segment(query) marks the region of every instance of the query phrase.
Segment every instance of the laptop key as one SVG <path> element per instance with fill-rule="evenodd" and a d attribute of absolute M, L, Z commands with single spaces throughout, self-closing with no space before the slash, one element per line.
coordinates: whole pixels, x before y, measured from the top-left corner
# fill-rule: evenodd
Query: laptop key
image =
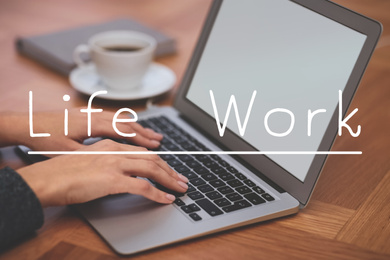
<path fill-rule="evenodd" d="M 217 206 L 222 207 L 226 206 L 231 205 L 231 202 L 225 198 L 220 198 L 222 199 L 218 199 L 214 200 L 214 202 Z"/>
<path fill-rule="evenodd" d="M 199 178 L 195 178 L 189 181 L 194 185 L 197 186 L 199 186 L 207 183 L 202 179 L 198 177 Z"/>
<path fill-rule="evenodd" d="M 230 186 L 234 188 L 236 187 L 243 186 L 243 183 L 240 181 L 236 179 L 234 180 L 232 180 L 227 182 Z"/>
<path fill-rule="evenodd" d="M 169 151 L 180 151 L 181 149 L 177 146 L 173 144 L 169 143 L 171 144 L 163 144 L 162 146 L 168 150 Z"/>
<path fill-rule="evenodd" d="M 153 151 L 168 151 L 162 146 L 164 145 L 160 145 L 160 146 L 154 149 L 151 150 Z"/>
<path fill-rule="evenodd" d="M 224 167 L 229 167 L 230 166 L 227 162 L 222 159 L 219 161 L 219 164 Z"/>
<path fill-rule="evenodd" d="M 188 206 L 182 206 L 181 209 L 186 213 L 191 213 L 192 211 L 192 209 Z"/>
<path fill-rule="evenodd" d="M 159 142 L 164 145 L 170 143 L 171 145 L 172 141 L 169 140 L 169 139 L 165 137 Z"/>
<path fill-rule="evenodd" d="M 223 186 L 223 187 L 218 188 L 218 191 L 222 193 L 222 194 L 226 194 L 233 193 L 234 191 L 231 187 L 227 186 Z"/>
<path fill-rule="evenodd" d="M 218 177 L 225 181 L 227 181 L 235 179 L 234 176 L 233 176 L 229 173 L 224 173 L 219 175 L 218 176 Z"/>
<path fill-rule="evenodd" d="M 223 212 L 214 204 L 207 199 L 205 198 L 203 199 L 197 200 L 196 203 L 211 216 L 215 216 L 223 214 Z"/>
<path fill-rule="evenodd" d="M 166 134 L 164 135 L 171 136 L 172 136 L 176 134 L 176 133 L 175 129 L 169 128 L 167 128 L 164 133 Z"/>
<path fill-rule="evenodd" d="M 199 221 L 203 219 L 196 213 L 192 213 L 188 215 L 195 221 Z"/>
<path fill-rule="evenodd" d="M 201 167 L 201 164 L 199 162 L 193 161 L 189 161 L 185 163 L 187 164 L 186 165 L 191 168 L 194 169 Z"/>
<path fill-rule="evenodd" d="M 176 167 L 182 165 L 182 164 L 179 160 L 173 159 L 174 160 L 170 160 L 166 162 L 172 167 Z"/>
<path fill-rule="evenodd" d="M 243 197 L 237 193 L 235 192 L 233 193 L 227 194 L 226 197 L 227 198 L 231 201 L 234 201 L 232 202 L 237 201 L 243 199 Z"/>
<path fill-rule="evenodd" d="M 235 173 L 235 177 L 241 180 L 245 180 L 248 178 L 246 176 L 241 173 L 237 173 L 236 175 Z"/>
<path fill-rule="evenodd" d="M 240 200 L 242 201 L 238 201 L 233 204 L 234 205 L 223 207 L 222 210 L 228 213 L 229 212 L 230 212 L 241 209 L 249 207 L 251 207 L 251 205 L 248 201 L 244 200 Z"/>
<path fill-rule="evenodd" d="M 201 210 L 197 205 L 193 203 L 193 204 L 188 205 L 188 206 L 192 211 L 193 212 L 200 211 Z"/>
<path fill-rule="evenodd" d="M 181 161 L 186 162 L 195 160 L 190 156 L 188 155 L 179 155 L 177 156 Z"/>
<path fill-rule="evenodd" d="M 204 165 L 208 168 L 210 169 L 219 167 L 221 166 L 217 165 L 219 164 L 213 161 L 209 161 L 211 162 L 205 162 Z"/>
<path fill-rule="evenodd" d="M 218 179 L 216 180 L 210 181 L 209 184 L 210 184 L 214 187 L 217 188 L 223 186 L 225 186 L 225 182 L 221 181 L 223 180 Z"/>
<path fill-rule="evenodd" d="M 232 173 L 238 173 L 238 172 L 234 167 L 230 166 L 226 168 L 228 169 L 227 170 Z"/>
<path fill-rule="evenodd" d="M 172 138 L 175 142 L 179 144 L 187 142 L 187 139 L 180 136 L 176 137 L 172 137 Z"/>
<path fill-rule="evenodd" d="M 148 128 L 152 128 L 150 126 L 146 121 L 147 120 L 140 120 L 136 123 L 138 123 L 144 127 Z"/>
<path fill-rule="evenodd" d="M 247 179 L 243 181 L 247 186 L 252 187 L 256 186 L 256 184 L 250 180 L 248 179 Z"/>
<path fill-rule="evenodd" d="M 207 184 L 205 185 L 200 186 L 199 185 L 198 190 L 204 193 L 211 192 L 209 191 L 214 191 L 214 188 Z"/>
<path fill-rule="evenodd" d="M 169 130 L 171 131 L 167 131 L 168 136 L 173 140 L 175 140 L 175 141 L 180 138 L 181 138 L 181 135 L 174 130 Z"/>
<path fill-rule="evenodd" d="M 165 116 L 163 115 L 159 117 L 159 121 L 158 122 L 162 123 L 166 125 L 167 125 L 171 124 L 171 120 L 170 120 Z"/>
<path fill-rule="evenodd" d="M 209 199 L 213 200 L 217 199 L 222 198 L 222 196 L 219 192 L 215 191 L 211 191 L 213 192 L 206 193 L 206 195 Z"/>
<path fill-rule="evenodd" d="M 248 193 L 252 191 L 251 189 L 245 186 L 241 186 L 241 187 L 236 188 L 236 191 L 240 193 L 240 194 L 244 194 Z"/>
<path fill-rule="evenodd" d="M 187 194 L 188 193 L 195 191 L 197 190 L 192 186 L 193 185 L 188 184 Z"/>
<path fill-rule="evenodd" d="M 189 143 L 181 143 L 180 145 L 184 150 L 189 151 L 198 151 L 199 149 L 193 145 Z"/>
<path fill-rule="evenodd" d="M 167 161 L 175 159 L 176 158 L 172 155 L 168 154 L 163 154 L 159 156 L 164 160 Z"/>
<path fill-rule="evenodd" d="M 193 169 L 195 172 L 201 175 L 205 174 L 210 173 L 210 171 L 204 167 L 201 167 Z"/>
<path fill-rule="evenodd" d="M 204 161 L 208 161 L 211 159 L 206 155 L 195 155 L 195 158 L 199 161 L 203 162 Z"/>
<path fill-rule="evenodd" d="M 190 142 L 194 142 L 196 139 L 189 134 L 183 130 L 181 131 L 180 131 Z"/>
<path fill-rule="evenodd" d="M 243 196 L 253 204 L 256 205 L 263 203 L 267 202 L 266 201 L 258 195 L 255 193 L 250 193 Z"/>
<path fill-rule="evenodd" d="M 199 199 L 204 198 L 204 195 L 198 191 L 195 191 L 187 194 L 189 198 L 190 197 L 192 200 L 196 200 Z"/>
<path fill-rule="evenodd" d="M 147 119 L 149 121 L 150 121 L 155 124 L 159 124 L 159 118 L 155 117 L 152 117 Z"/>
<path fill-rule="evenodd" d="M 173 202 L 178 206 L 184 206 L 185 204 L 180 198 L 175 198 L 177 199 Z"/>
<path fill-rule="evenodd" d="M 217 155 L 214 154 L 209 156 L 215 160 L 219 161 L 223 159 Z"/>
<path fill-rule="evenodd" d="M 182 165 L 174 167 L 175 171 L 179 173 L 189 172 L 190 170 L 189 168 L 184 165 Z"/>
<path fill-rule="evenodd" d="M 201 143 L 197 140 L 194 140 L 194 144 L 202 150 L 204 150 L 202 151 L 208 150 L 206 146 Z"/>
<path fill-rule="evenodd" d="M 215 169 L 211 169 L 213 173 L 218 174 L 216 175 L 227 173 L 227 171 L 223 168 L 213 168 Z"/>
<path fill-rule="evenodd" d="M 257 186 L 253 187 L 252 189 L 259 194 L 261 194 L 265 193 L 265 191 L 259 187 Z"/>
<path fill-rule="evenodd" d="M 200 159 L 197 160 L 203 163 L 210 162 L 213 160 L 211 158 L 207 157 L 203 158 L 205 157 L 203 157 Z"/>
<path fill-rule="evenodd" d="M 272 196 L 267 193 L 263 194 L 261 196 L 268 201 L 272 201 L 275 200 Z"/>
<path fill-rule="evenodd" d="M 242 201 L 238 201 L 233 204 L 237 205 L 242 208 L 250 207 L 252 206 L 249 202 L 245 200 L 240 200 Z"/>
<path fill-rule="evenodd" d="M 199 176 L 193 172 L 189 172 L 191 171 L 187 172 L 182 172 L 181 174 L 186 177 L 190 180 L 191 179 L 196 178 Z"/>
<path fill-rule="evenodd" d="M 217 178 L 214 174 L 210 173 L 202 175 L 201 176 L 202 178 L 207 181 L 211 181 L 217 179 Z"/>

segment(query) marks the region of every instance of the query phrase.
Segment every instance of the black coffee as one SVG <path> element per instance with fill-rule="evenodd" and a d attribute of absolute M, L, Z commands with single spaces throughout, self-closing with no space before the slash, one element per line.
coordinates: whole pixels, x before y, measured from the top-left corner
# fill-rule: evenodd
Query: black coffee
<path fill-rule="evenodd" d="M 104 48 L 104 50 L 114 52 L 134 52 L 138 51 L 142 49 L 142 47 L 134 46 L 107 46 L 102 48 Z"/>

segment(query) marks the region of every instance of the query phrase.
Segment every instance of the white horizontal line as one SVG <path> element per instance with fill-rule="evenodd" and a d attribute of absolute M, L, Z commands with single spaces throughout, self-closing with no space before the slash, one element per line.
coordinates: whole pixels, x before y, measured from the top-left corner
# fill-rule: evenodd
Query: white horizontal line
<path fill-rule="evenodd" d="M 76 154 L 83 155 L 87 154 L 92 155 L 140 155 L 154 154 L 161 155 L 167 154 L 184 155 L 197 155 L 201 154 L 208 155 L 361 155 L 363 151 L 28 151 L 28 154 L 33 155 L 63 155 Z"/>

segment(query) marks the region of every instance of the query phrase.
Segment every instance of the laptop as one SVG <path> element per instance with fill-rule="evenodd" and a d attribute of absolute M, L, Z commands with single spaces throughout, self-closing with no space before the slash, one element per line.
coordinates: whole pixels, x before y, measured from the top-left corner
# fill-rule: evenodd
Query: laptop
<path fill-rule="evenodd" d="M 190 179 L 189 190 L 184 194 L 177 194 L 177 199 L 172 205 L 161 205 L 136 195 L 125 194 L 110 196 L 75 206 L 80 213 L 100 235 L 117 253 L 127 255 L 229 229 L 296 213 L 307 205 L 338 131 L 340 121 L 344 117 L 375 47 L 382 29 L 379 23 L 329 1 L 321 0 L 244 0 L 217 0 L 212 3 L 197 45 L 176 97 L 173 107 L 160 107 L 152 106 L 138 115 L 140 124 L 165 134 L 161 147 L 156 151 L 170 166 Z M 358 134 L 358 124 L 341 128 L 342 134 Z M 359 151 L 345 151 L 357 154 L 355 159 L 359 159 Z"/>

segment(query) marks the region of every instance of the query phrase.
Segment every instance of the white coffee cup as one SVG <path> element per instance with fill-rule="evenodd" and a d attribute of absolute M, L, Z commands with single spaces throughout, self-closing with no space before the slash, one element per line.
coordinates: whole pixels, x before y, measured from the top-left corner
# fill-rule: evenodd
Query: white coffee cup
<path fill-rule="evenodd" d="M 110 88 L 118 90 L 126 90 L 135 88 L 141 85 L 141 82 L 152 60 L 156 46 L 156 40 L 152 37 L 143 33 L 132 31 L 109 31 L 94 35 L 89 40 L 87 45 L 84 44 L 77 46 L 73 54 L 73 58 L 77 65 L 81 67 L 89 65 L 80 57 L 83 53 L 87 53 L 96 67 L 97 73 L 106 85 Z"/>

